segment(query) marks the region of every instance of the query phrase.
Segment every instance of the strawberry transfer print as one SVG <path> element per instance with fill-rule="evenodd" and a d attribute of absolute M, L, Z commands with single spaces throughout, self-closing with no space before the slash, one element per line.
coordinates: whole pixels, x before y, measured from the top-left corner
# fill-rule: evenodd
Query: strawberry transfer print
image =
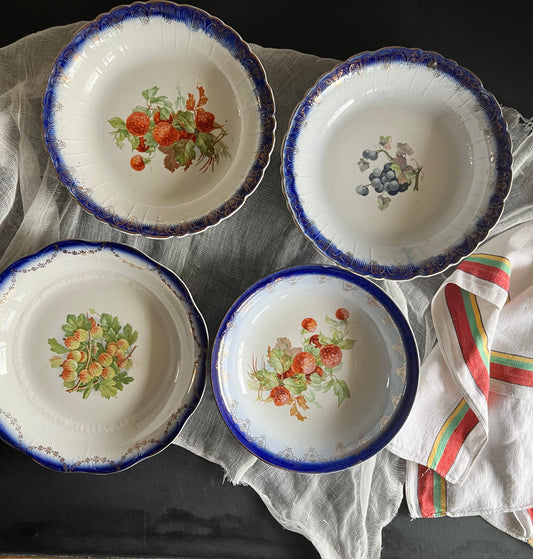
<path fill-rule="evenodd" d="M 320 408 L 322 407 L 317 398 L 317 393 L 326 393 L 332 390 L 337 399 L 338 406 L 351 395 L 347 382 L 337 376 L 342 371 L 343 352 L 354 348 L 355 340 L 347 338 L 349 311 L 343 307 L 335 311 L 335 319 L 326 315 L 325 321 L 330 331 L 329 336 L 317 330 L 318 324 L 314 318 L 306 317 L 301 321 L 301 346 L 293 347 L 290 340 L 285 337 L 277 338 L 275 345 L 267 348 L 266 361 L 259 369 L 257 359 L 253 359 L 248 381 L 248 388 L 257 392 L 257 400 L 272 403 L 277 407 L 288 406 L 290 415 L 301 421 L 306 419 L 305 413 L 311 403 Z"/>
<path fill-rule="evenodd" d="M 173 103 L 167 96 L 159 94 L 159 87 L 155 86 L 141 92 L 145 104 L 134 107 L 126 119 L 116 116 L 107 121 L 113 129 L 110 133 L 118 147 L 122 149 L 127 139 L 134 154 L 130 160 L 131 169 L 141 172 L 151 162 L 158 152 L 164 155 L 163 164 L 168 171 L 173 172 L 180 168 L 186 171 L 194 163 L 203 174 L 209 169 L 213 170 L 222 157 L 230 157 L 228 148 L 222 140 L 227 134 L 225 126 L 217 122 L 214 114 L 205 109 L 208 99 L 202 86 L 197 86 L 196 94 L 188 93 L 187 99 L 181 95 L 181 88 L 177 87 L 177 97 Z"/>

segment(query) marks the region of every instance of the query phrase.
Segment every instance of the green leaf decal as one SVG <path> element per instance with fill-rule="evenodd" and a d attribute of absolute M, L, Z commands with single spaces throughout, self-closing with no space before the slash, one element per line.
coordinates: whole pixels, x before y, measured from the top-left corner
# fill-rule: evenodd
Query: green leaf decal
<path fill-rule="evenodd" d="M 191 140 L 182 139 L 175 143 L 175 154 L 177 162 L 182 166 L 189 166 L 195 157 L 194 142 Z"/>
<path fill-rule="evenodd" d="M 123 329 L 123 334 L 125 338 L 130 344 L 132 343 L 130 339 L 133 333 L 133 330 L 130 324 L 126 324 Z"/>
<path fill-rule="evenodd" d="M 64 360 L 64 357 L 58 356 L 56 355 L 51 358 L 50 359 L 50 364 L 52 368 L 59 368 L 62 364 Z"/>
<path fill-rule="evenodd" d="M 152 132 L 147 132 L 144 137 L 146 145 L 149 147 L 157 148 L 159 146 L 158 145 L 153 136 Z"/>
<path fill-rule="evenodd" d="M 379 197 L 378 195 L 378 209 L 382 210 L 382 211 L 386 209 L 389 205 L 391 201 L 391 198 L 380 195 Z"/>
<path fill-rule="evenodd" d="M 305 379 L 305 375 L 298 374 L 288 378 L 283 381 L 284 386 L 294 395 L 298 395 L 307 389 L 307 384 Z"/>
<path fill-rule="evenodd" d="M 92 390 L 93 384 L 92 380 L 91 382 L 88 383 L 86 387 L 83 391 L 83 399 L 87 399 L 90 394 Z"/>
<path fill-rule="evenodd" d="M 64 331 L 67 336 L 72 336 L 74 333 L 76 329 L 68 324 L 66 324 L 62 326 L 62 330 Z"/>
<path fill-rule="evenodd" d="M 114 117 L 108 120 L 108 121 L 111 126 L 116 129 L 126 129 L 126 124 L 124 120 L 118 117 Z"/>
<path fill-rule="evenodd" d="M 193 112 L 189 111 L 178 111 L 178 112 L 172 124 L 177 128 L 189 133 L 195 133 L 195 120 Z"/>
<path fill-rule="evenodd" d="M 131 145 L 132 151 L 136 150 L 140 143 L 140 138 L 136 136 L 129 133 L 128 134 L 127 138 Z"/>
<path fill-rule="evenodd" d="M 207 157 L 212 157 L 215 151 L 214 146 L 214 136 L 209 133 L 198 133 L 196 139 L 196 144 L 201 153 Z"/>
<path fill-rule="evenodd" d="M 265 369 L 262 369 L 256 372 L 256 377 L 259 382 L 265 390 L 270 390 L 279 384 L 278 376 L 274 373 Z"/>
<path fill-rule="evenodd" d="M 281 374 L 286 371 L 289 367 L 291 363 L 291 359 L 283 349 L 274 348 L 270 350 L 269 360 L 269 364 L 274 370 L 277 374 Z"/>
<path fill-rule="evenodd" d="M 126 129 L 122 129 L 114 131 L 109 133 L 114 137 L 116 145 L 120 148 L 122 148 L 124 144 L 124 140 L 128 137 L 129 133 Z"/>
<path fill-rule="evenodd" d="M 104 338 L 106 341 L 110 343 L 118 341 L 116 335 L 112 329 L 108 329 L 110 330 L 104 331 Z"/>
<path fill-rule="evenodd" d="M 391 170 L 395 172 L 397 175 L 401 174 L 402 170 L 399 164 L 397 163 L 391 163 Z"/>
<path fill-rule="evenodd" d="M 147 101 L 152 102 L 152 101 L 156 95 L 159 90 L 159 87 L 155 86 L 146 90 L 141 93 L 142 95 Z"/>
<path fill-rule="evenodd" d="M 179 109 L 185 109 L 186 105 L 186 100 L 184 96 L 182 94 L 180 86 L 176 86 L 176 107 Z"/>
<path fill-rule="evenodd" d="M 338 399 L 338 405 L 340 406 L 345 398 L 350 397 L 350 392 L 348 387 L 345 381 L 341 379 L 336 379 L 335 384 L 334 382 L 333 388 L 334 392 Z"/>
<path fill-rule="evenodd" d="M 101 396 L 107 399 L 117 396 L 117 390 L 115 382 L 113 379 L 108 379 L 99 383 Z"/>
<path fill-rule="evenodd" d="M 309 377 L 310 380 L 312 385 L 320 385 L 322 382 L 322 377 L 317 373 L 312 373 Z"/>
<path fill-rule="evenodd" d="M 100 320 L 100 324 L 104 331 L 104 332 L 111 327 L 112 323 L 113 320 L 111 315 L 106 313 L 102 313 Z"/>
<path fill-rule="evenodd" d="M 69 350 L 64 346 L 59 343 L 55 338 L 48 338 L 48 343 L 52 352 L 61 354 L 68 353 Z"/>
<path fill-rule="evenodd" d="M 151 112 L 149 108 L 145 106 L 137 106 L 133 108 L 132 112 L 142 112 L 148 116 L 151 116 Z M 125 124 L 124 127 L 125 129 Z"/>
<path fill-rule="evenodd" d="M 321 345 L 327 345 L 333 343 L 333 341 L 331 338 L 324 335 L 323 334 L 319 334 L 318 337 L 319 337 L 319 341 Z"/>

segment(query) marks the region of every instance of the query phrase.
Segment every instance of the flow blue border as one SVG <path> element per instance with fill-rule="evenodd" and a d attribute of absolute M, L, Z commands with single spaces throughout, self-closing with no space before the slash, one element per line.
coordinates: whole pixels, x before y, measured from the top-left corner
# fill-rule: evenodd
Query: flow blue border
<path fill-rule="evenodd" d="M 156 454 L 168 446 L 175 438 L 200 401 L 205 388 L 206 374 L 206 364 L 208 349 L 208 331 L 202 315 L 196 306 L 188 289 L 181 279 L 173 272 L 159 264 L 142 252 L 130 246 L 114 242 L 95 242 L 75 240 L 63 240 L 49 245 L 38 251 L 13 263 L 0 274 L 0 297 L 9 285 L 11 280 L 18 272 L 29 268 L 48 256 L 61 251 L 73 252 L 77 250 L 111 250 L 141 260 L 162 275 L 183 299 L 188 306 L 188 315 L 199 346 L 198 373 L 193 382 L 189 400 L 185 404 L 185 409 L 159 444 L 153 445 L 140 454 L 120 462 L 109 464 L 92 464 L 76 466 L 56 460 L 35 450 L 29 450 L 25 444 L 12 435 L 12 430 L 5 423 L 5 417 L 0 413 L 0 438 L 9 445 L 26 454 L 43 466 L 56 471 L 102 474 L 113 473 L 124 470 L 147 458 Z"/>
<path fill-rule="evenodd" d="M 394 437 L 404 423 L 412 407 L 418 386 L 419 372 L 419 359 L 416 341 L 409 324 L 401 311 L 393 300 L 379 287 L 370 280 L 338 267 L 319 265 L 302 265 L 280 270 L 260 280 L 244 292 L 233 304 L 222 321 L 214 342 L 211 363 L 211 378 L 215 399 L 223 419 L 239 442 L 253 454 L 262 460 L 278 467 L 304 473 L 329 473 L 350 467 L 371 457 L 385 447 Z M 307 462 L 283 458 L 250 440 L 241 429 L 225 403 L 220 378 L 222 371 L 218 370 L 219 352 L 229 324 L 233 321 L 241 305 L 259 291 L 264 289 L 278 280 L 305 275 L 318 275 L 327 276 L 344 281 L 359 287 L 379 301 L 390 315 L 399 332 L 406 356 L 406 386 L 402 400 L 385 430 L 371 443 L 360 451 L 347 457 L 326 462 Z"/>
<path fill-rule="evenodd" d="M 480 81 L 473 73 L 435 52 L 399 47 L 388 47 L 377 51 L 361 53 L 340 64 L 320 78 L 308 92 L 294 112 L 282 148 L 282 174 L 284 194 L 297 225 L 321 253 L 346 269 L 368 276 L 380 279 L 407 280 L 417 276 L 428 276 L 441 272 L 473 252 L 498 221 L 511 186 L 512 170 L 511 140 L 499 105 L 494 96 L 485 89 Z M 316 99 L 331 85 L 332 79 L 336 80 L 377 64 L 386 64 L 403 63 L 430 67 L 452 78 L 461 87 L 471 92 L 485 116 L 489 130 L 495 141 L 495 152 L 496 184 L 487 206 L 487 211 L 479 217 L 471 232 L 444 253 L 429 258 L 422 262 L 398 266 L 383 265 L 357 258 L 341 250 L 323 234 L 303 208 L 298 192 L 297 179 L 294 168 L 294 159 L 298 149 L 299 136 L 305 126 L 307 117 L 316 104 Z"/>
<path fill-rule="evenodd" d="M 238 34 L 219 19 L 194 6 L 176 4 L 164 1 L 136 2 L 127 6 L 120 6 L 100 16 L 77 32 L 69 43 L 58 56 L 49 77 L 43 99 L 42 123 L 45 146 L 58 176 L 69 192 L 84 209 L 99 219 L 124 232 L 155 238 L 166 238 L 197 233 L 215 224 L 234 213 L 259 184 L 269 163 L 275 139 L 275 101 L 262 64 Z M 119 27 L 121 23 L 133 19 L 147 20 L 154 17 L 162 17 L 166 22 L 183 22 L 193 31 L 204 33 L 221 44 L 228 52 L 245 70 L 254 86 L 261 127 L 261 132 L 255 161 L 240 185 L 236 185 L 235 193 L 221 205 L 200 218 L 173 224 L 156 225 L 133 222 L 126 217 L 120 217 L 97 204 L 83 189 L 91 184 L 80 184 L 63 161 L 61 136 L 57 132 L 54 111 L 58 86 L 76 56 L 86 43 L 103 31 Z"/>

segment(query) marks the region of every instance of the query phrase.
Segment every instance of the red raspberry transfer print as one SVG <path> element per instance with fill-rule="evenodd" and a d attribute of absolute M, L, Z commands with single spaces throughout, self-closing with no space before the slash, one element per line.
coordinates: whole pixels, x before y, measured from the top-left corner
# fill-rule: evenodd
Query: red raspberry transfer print
<path fill-rule="evenodd" d="M 178 140 L 179 136 L 178 130 L 169 123 L 165 121 L 160 121 L 155 127 L 152 132 L 154 140 L 161 146 L 169 146 Z"/>
<path fill-rule="evenodd" d="M 133 169 L 137 171 L 142 171 L 145 167 L 145 163 L 143 157 L 140 155 L 135 155 L 130 159 L 130 164 Z"/>
<path fill-rule="evenodd" d="M 335 315 L 338 320 L 345 320 L 349 317 L 349 313 L 347 309 L 343 308 L 339 308 L 335 311 Z"/>
<path fill-rule="evenodd" d="M 126 128 L 132 135 L 141 137 L 148 132 L 150 125 L 150 119 L 144 112 L 136 111 L 127 117 L 126 122 Z"/>
<path fill-rule="evenodd" d="M 342 351 L 337 345 L 333 344 L 329 344 L 320 348 L 320 353 L 319 351 L 320 358 L 325 366 L 332 368 L 340 364 L 342 359 Z"/>
<path fill-rule="evenodd" d="M 313 332 L 316 330 L 317 324 L 316 320 L 308 317 L 303 319 L 301 324 L 303 328 L 309 331 L 309 332 Z"/>
<path fill-rule="evenodd" d="M 186 171 L 194 164 L 202 173 L 215 168 L 221 158 L 230 157 L 229 151 L 223 139 L 227 134 L 225 126 L 216 121 L 215 114 L 205 109 L 208 99 L 202 86 L 197 86 L 196 95 L 189 92 L 185 100 L 178 86 L 176 101 L 171 101 L 167 96 L 159 94 L 159 87 L 155 86 L 141 92 L 145 104 L 134 107 L 125 120 L 117 116 L 107 120 L 113 129 L 110 133 L 118 147 L 123 149 L 126 139 L 131 146 L 131 150 L 139 153 L 130 159 L 130 167 L 136 171 L 143 171 L 159 153 L 163 154 L 163 164 L 168 171 L 173 172 L 180 168 Z"/>
<path fill-rule="evenodd" d="M 277 385 L 271 390 L 270 394 L 276 406 L 282 406 L 290 402 L 291 398 L 290 394 L 287 388 L 281 385 Z"/>
<path fill-rule="evenodd" d="M 354 348 L 355 340 L 348 339 L 349 311 L 343 308 L 335 310 L 335 319 L 326 315 L 325 321 L 330 331 L 329 336 L 322 332 L 314 333 L 319 328 L 315 318 L 308 316 L 301 320 L 301 346 L 294 348 L 288 337 L 278 337 L 273 347 L 268 347 L 261 369 L 255 357 L 249 373 L 248 387 L 257 393 L 257 400 L 267 403 L 272 403 L 278 407 L 288 406 L 289 415 L 301 421 L 306 419 L 305 411 L 310 409 L 310 404 L 323 408 L 318 400 L 326 396 L 320 396 L 317 400 L 317 394 L 324 394 L 332 390 L 340 407 L 345 398 L 350 398 L 350 391 L 346 381 L 337 375 L 341 372 L 344 353 Z"/>

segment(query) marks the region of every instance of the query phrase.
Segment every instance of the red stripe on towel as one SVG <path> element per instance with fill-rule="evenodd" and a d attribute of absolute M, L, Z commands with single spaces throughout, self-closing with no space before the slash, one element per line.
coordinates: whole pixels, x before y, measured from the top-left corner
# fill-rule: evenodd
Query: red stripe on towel
<path fill-rule="evenodd" d="M 497 363 L 491 362 L 491 378 L 513 384 L 522 386 L 533 387 L 533 372 Z"/>
<path fill-rule="evenodd" d="M 499 268 L 489 265 L 465 260 L 458 268 L 463 271 L 482 279 L 493 283 L 501 287 L 507 291 L 509 290 L 510 278 L 509 274 L 505 271 Z"/>
<path fill-rule="evenodd" d="M 435 511 L 433 490 L 434 484 L 433 478 L 434 476 L 434 471 L 423 465 L 418 465 L 418 486 L 417 491 L 420 510 L 422 517 L 427 518 L 434 517 Z"/>
<path fill-rule="evenodd" d="M 448 308 L 456 334 L 458 342 L 462 352 L 463 358 L 473 378 L 480 390 L 487 399 L 489 387 L 490 382 L 487 367 L 478 347 L 479 336 L 473 332 L 471 326 L 465 306 L 462 289 L 453 283 L 448 283 L 445 288 L 445 295 Z"/>
<path fill-rule="evenodd" d="M 473 410 L 469 409 L 450 437 L 440 460 L 435 470 L 444 478 L 449 471 L 453 464 L 462 445 L 470 433 L 478 423 L 479 421 Z"/>

